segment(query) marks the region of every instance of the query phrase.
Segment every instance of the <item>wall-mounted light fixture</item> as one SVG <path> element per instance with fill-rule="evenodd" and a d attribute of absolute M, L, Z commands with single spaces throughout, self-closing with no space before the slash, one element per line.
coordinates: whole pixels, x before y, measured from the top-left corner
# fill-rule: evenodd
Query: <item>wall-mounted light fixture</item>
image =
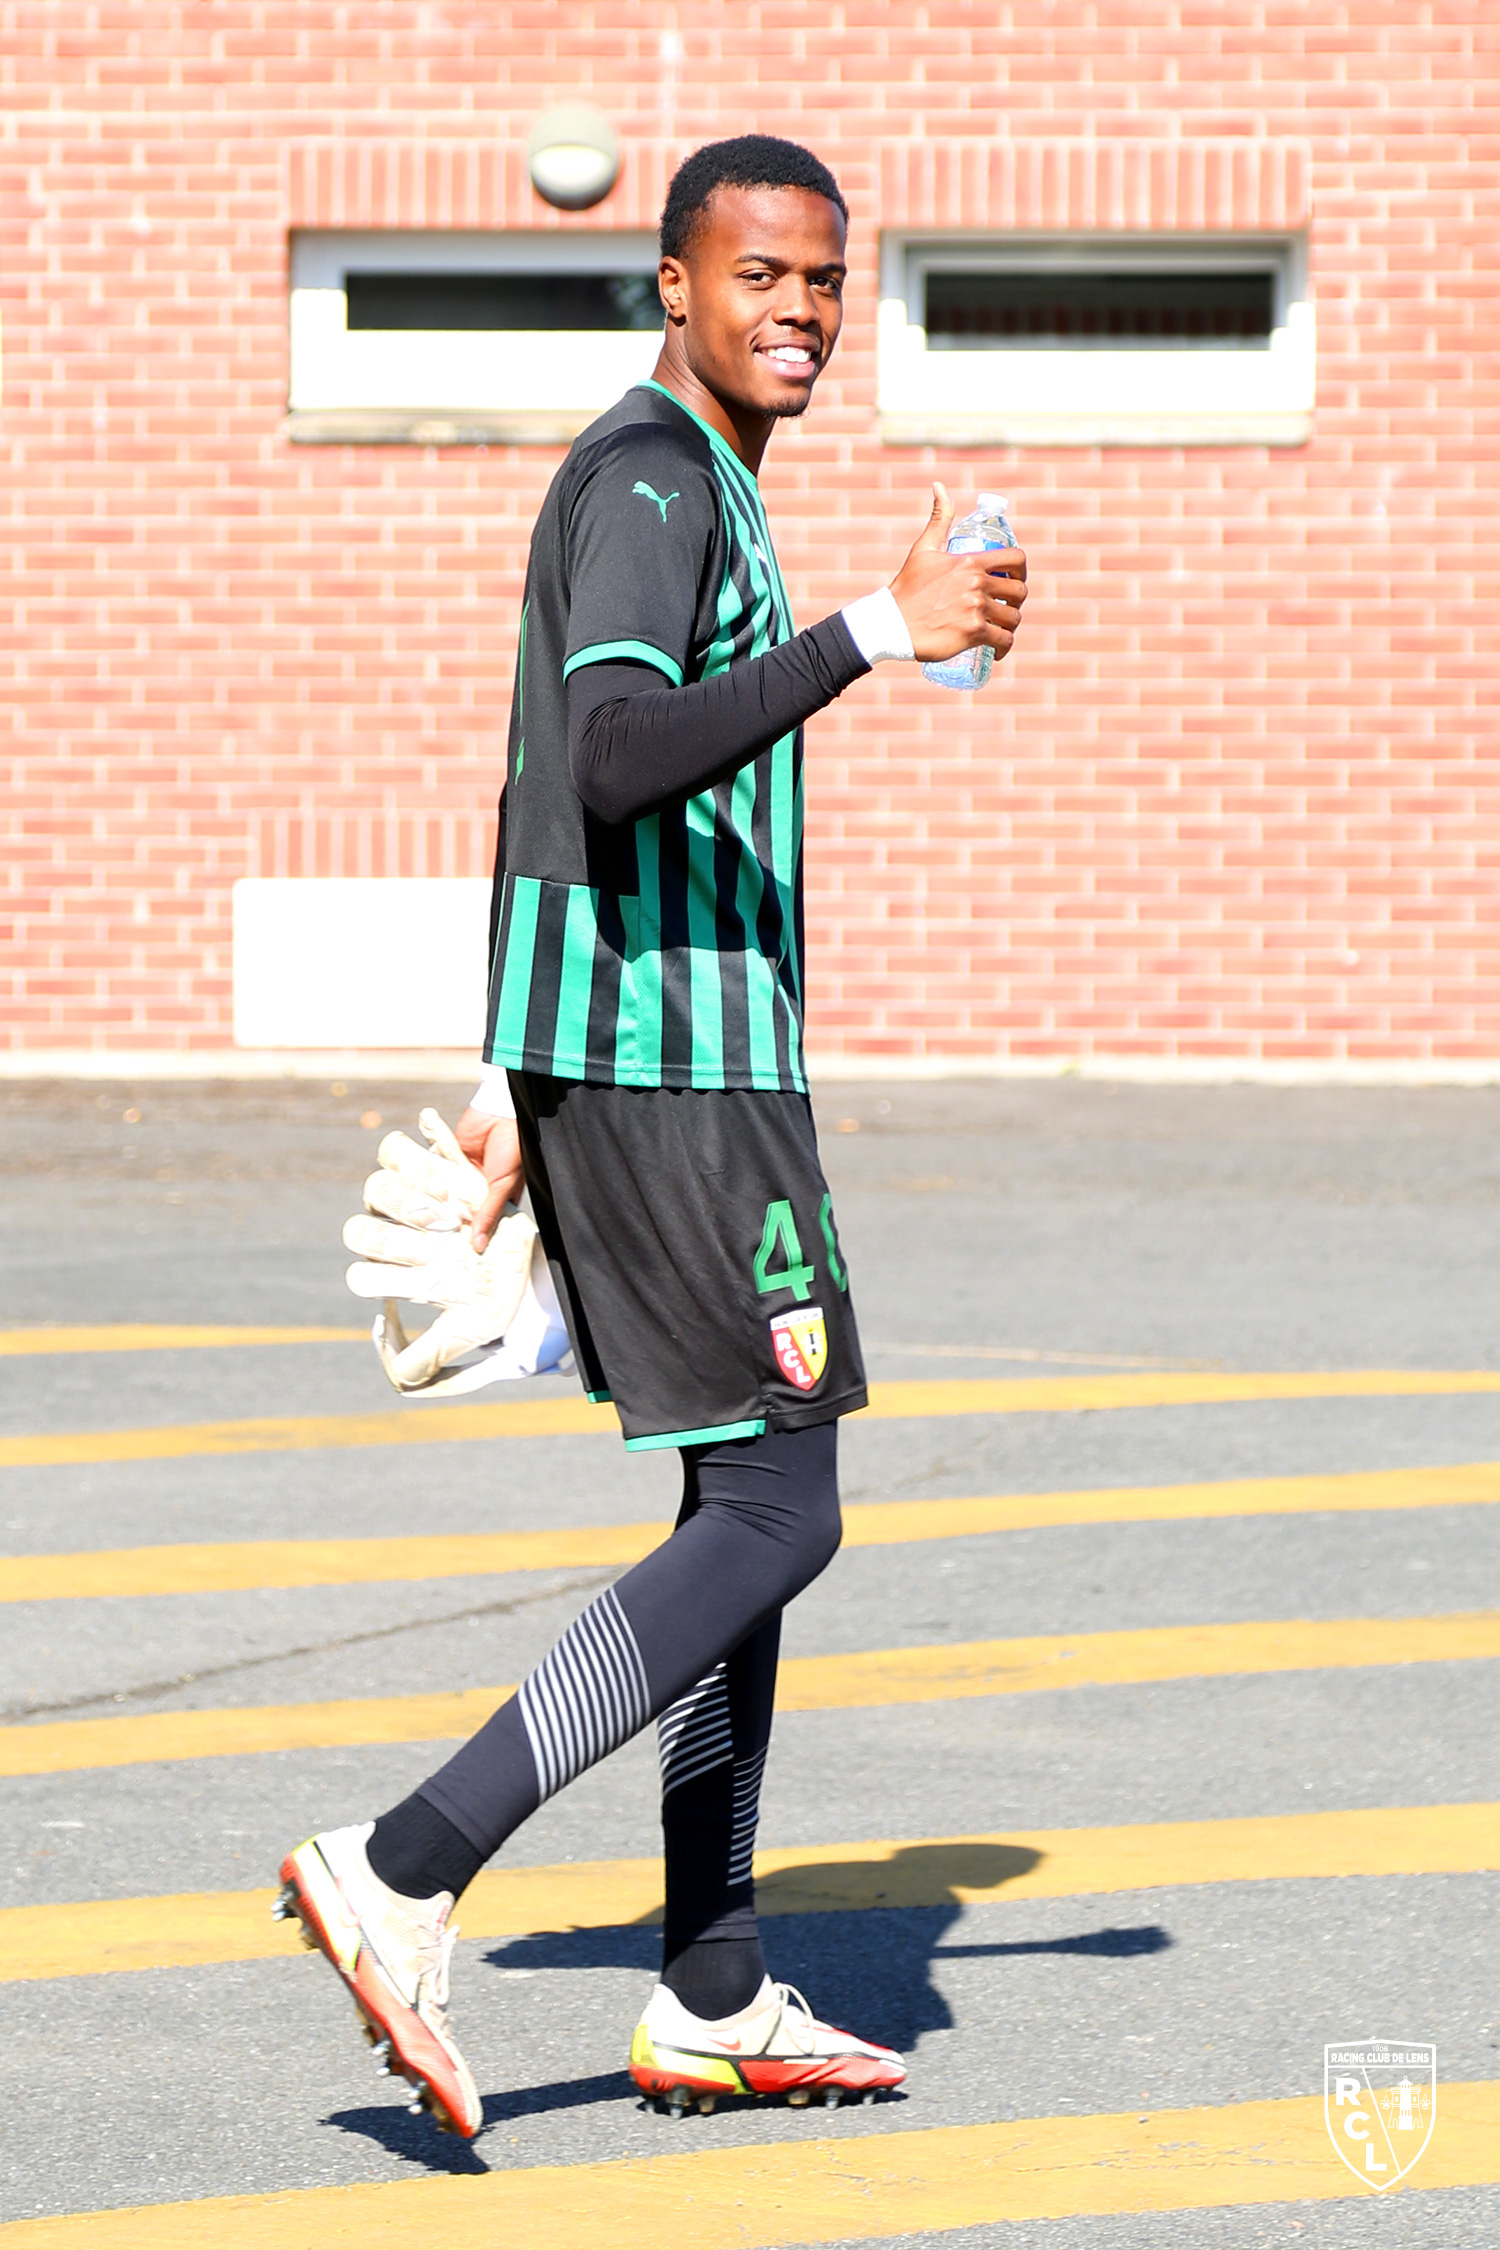
<path fill-rule="evenodd" d="M 526 150 L 529 174 L 536 192 L 552 206 L 579 211 L 599 203 L 609 192 L 619 175 L 620 159 L 618 140 L 605 114 L 587 105 L 566 105 L 549 112 L 537 121 L 528 138 Z"/>

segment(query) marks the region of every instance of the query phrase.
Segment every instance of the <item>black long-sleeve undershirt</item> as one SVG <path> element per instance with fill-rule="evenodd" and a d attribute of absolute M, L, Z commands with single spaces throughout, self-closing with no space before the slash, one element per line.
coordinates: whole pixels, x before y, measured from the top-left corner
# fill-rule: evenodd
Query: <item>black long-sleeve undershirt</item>
<path fill-rule="evenodd" d="M 870 669 L 838 613 L 781 645 L 709 679 L 670 689 L 652 668 L 632 663 L 603 663 L 581 667 L 568 681 L 569 764 L 575 789 L 588 810 L 610 825 L 637 819 L 674 797 L 694 794 L 739 770 L 749 759 L 833 701 L 847 686 Z"/>

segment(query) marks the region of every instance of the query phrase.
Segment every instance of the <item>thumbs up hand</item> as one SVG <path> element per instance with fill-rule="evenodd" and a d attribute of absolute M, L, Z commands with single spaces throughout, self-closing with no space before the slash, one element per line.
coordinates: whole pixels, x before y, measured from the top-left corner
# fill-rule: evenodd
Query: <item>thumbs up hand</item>
<path fill-rule="evenodd" d="M 1017 548 L 951 556 L 945 549 L 955 510 L 945 486 L 935 481 L 931 513 L 890 588 L 904 617 L 918 661 L 939 661 L 976 646 L 990 646 L 1001 659 L 1011 648 L 1027 593 L 1025 553 Z"/>

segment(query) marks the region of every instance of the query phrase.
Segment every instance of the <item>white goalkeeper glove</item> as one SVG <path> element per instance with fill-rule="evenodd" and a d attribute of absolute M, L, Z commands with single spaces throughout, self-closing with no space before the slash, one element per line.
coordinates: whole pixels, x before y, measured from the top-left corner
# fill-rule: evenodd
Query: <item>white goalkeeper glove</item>
<path fill-rule="evenodd" d="M 562 1367 L 569 1351 L 566 1330 L 534 1223 L 520 1212 L 501 1220 L 483 1254 L 472 1247 L 471 1222 L 489 1190 L 483 1173 L 468 1161 L 442 1117 L 428 1108 L 419 1117 L 427 1150 L 399 1132 L 386 1136 L 378 1150 L 379 1168 L 365 1183 L 365 1211 L 346 1222 L 343 1240 L 361 1259 L 347 1271 L 348 1285 L 357 1296 L 382 1300 L 372 1334 L 385 1373 L 402 1395 L 432 1398 Z M 440 1307 L 437 1319 L 416 1338 L 407 1338 L 396 1299 Z M 480 1356 L 459 1368 L 452 1364 L 476 1353 Z"/>

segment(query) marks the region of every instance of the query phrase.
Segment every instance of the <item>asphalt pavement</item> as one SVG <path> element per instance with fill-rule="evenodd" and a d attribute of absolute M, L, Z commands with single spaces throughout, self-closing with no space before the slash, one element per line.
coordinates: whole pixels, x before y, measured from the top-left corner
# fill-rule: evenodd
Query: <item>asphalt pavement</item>
<path fill-rule="evenodd" d="M 907 1658 L 941 1676 L 943 1651 L 984 1649 L 984 1683 L 844 1697 L 839 1670 L 776 1725 L 760 1841 L 867 1891 L 767 1918 L 769 1959 L 824 2015 L 904 2048 L 912 2073 L 900 2099 L 834 2113 L 732 2106 L 678 2123 L 638 2105 L 623 2067 L 656 1947 L 637 1913 L 460 1942 L 454 2013 L 487 2113 L 472 2148 L 441 2139 L 374 2075 L 332 1974 L 303 1955 L 208 1945 L 175 1966 L 100 1966 L 76 1903 L 153 1901 L 163 1942 L 191 1936 L 202 1894 L 263 1891 L 291 1842 L 395 1802 L 446 1754 L 443 1741 L 399 1738 L 79 1763 L 74 1723 L 306 1710 L 514 1682 L 618 1567 L 591 1561 L 386 1579 L 244 1586 L 7 1602 L 0 1646 L 0 1749 L 40 1729 L 41 1752 L 0 1765 L 4 1818 L 0 2207 L 16 2250 L 55 2239 L 32 2222 L 91 2212 L 58 2246 L 187 2241 L 176 2205 L 248 2197 L 247 2242 L 322 2240 L 315 2190 L 347 2187 L 350 2240 L 455 2242 L 446 2184 L 525 2172 L 607 2214 L 615 2167 L 690 2157 L 711 2192 L 739 2150 L 784 2156 L 795 2195 L 740 2183 L 734 2217 L 688 2222 L 682 2171 L 664 2188 L 659 2241 L 774 2246 L 867 2239 L 993 2250 L 1235 2250 L 1264 2243 L 1458 2250 L 1500 2240 L 1500 2017 L 1492 1954 L 1500 1812 L 1467 1857 L 1440 1841 L 1427 1810 L 1500 1801 L 1496 1642 L 1489 1654 L 1412 1651 L 1410 1623 L 1500 1612 L 1500 1496 L 1429 1505 L 1423 1473 L 1500 1461 L 1500 1387 L 1453 1391 L 1426 1377 L 1500 1375 L 1500 1090 L 1151 1087 L 1067 1081 L 826 1086 L 817 1116 L 871 1375 L 891 1404 L 843 1425 L 840 1459 L 850 1511 L 930 1502 L 914 1537 L 848 1546 L 787 1616 L 790 1659 Z M 0 1341 L 0 1551 L 11 1557 L 667 1524 L 679 1465 L 591 1431 L 386 1442 L 426 1410 L 394 1399 L 362 1339 L 140 1343 L 133 1326 L 357 1329 L 339 1237 L 383 1130 L 463 1098 L 451 1085 L 37 1082 L 0 1088 L 5 1294 Z M 1321 2127 L 1325 2044 L 1379 2037 L 1437 2045 L 1437 2119 L 1424 2155 L 1380 2195 L 1338 2160 Z M 654 1742 L 643 1737 L 544 1807 L 501 1855 L 504 1868 L 610 1870 L 659 1850 Z M 931 2168 L 933 2220 L 842 2221 L 818 2163 L 880 2159 Z M 1014 2120 L 1069 2154 L 1051 2204 L 995 2161 L 967 2207 L 951 2181 Z M 1075 1831 L 1104 1869 L 1045 1895 L 999 1873 L 1004 1837 Z M 1306 1393 L 1151 1403 L 1151 1384 L 1173 1375 L 1307 1377 Z M 1019 1641 L 1105 1647 L 1080 1685 L 1025 1682 Z M 1331 1872 L 1297 1873 L 1310 1816 L 1371 1815 Z M 1164 2120 L 1139 2162 L 1088 2158 L 1093 2120 Z M 944 1502 L 1037 1495 L 1036 1522 L 966 1533 Z M 871 1845 L 908 1850 L 915 1904 L 868 1903 Z M 1131 1883 L 1125 1835 L 1161 1823 L 1168 1880 Z M 1282 1662 L 1272 1629 L 1292 1619 L 1326 1629 L 1327 1660 Z M 1233 1487 L 1242 1497 L 1171 1512 L 1124 1495 Z M 1287 2170 L 1264 2136 L 1271 2115 L 1312 2139 Z M 263 1433 L 287 1416 L 335 1433 L 290 1444 Z M 1241 2117 L 1254 2149 L 1241 2165 L 1214 2151 Z M 26 1440 L 76 1435 L 70 1458 L 31 1458 Z M 1081 1521 L 1046 1496 L 1117 1495 Z M 1026 1412 L 1011 1407 L 978 1383 L 1035 1384 Z M 336 1435 L 352 1416 L 385 1418 L 373 1442 Z M 1252 1824 L 1248 1861 L 1229 1867 L 1230 1824 Z M 150 1433 L 188 1430 L 176 1456 L 151 1451 Z M 569 1402 L 577 1387 L 551 1378 L 526 1396 Z M 1093 1377 L 1120 1378 L 1124 1403 L 1098 1404 Z M 1363 1620 L 1355 1661 L 1329 1636 Z M 1390 1378 L 1339 1396 L 1347 1370 Z"/>

